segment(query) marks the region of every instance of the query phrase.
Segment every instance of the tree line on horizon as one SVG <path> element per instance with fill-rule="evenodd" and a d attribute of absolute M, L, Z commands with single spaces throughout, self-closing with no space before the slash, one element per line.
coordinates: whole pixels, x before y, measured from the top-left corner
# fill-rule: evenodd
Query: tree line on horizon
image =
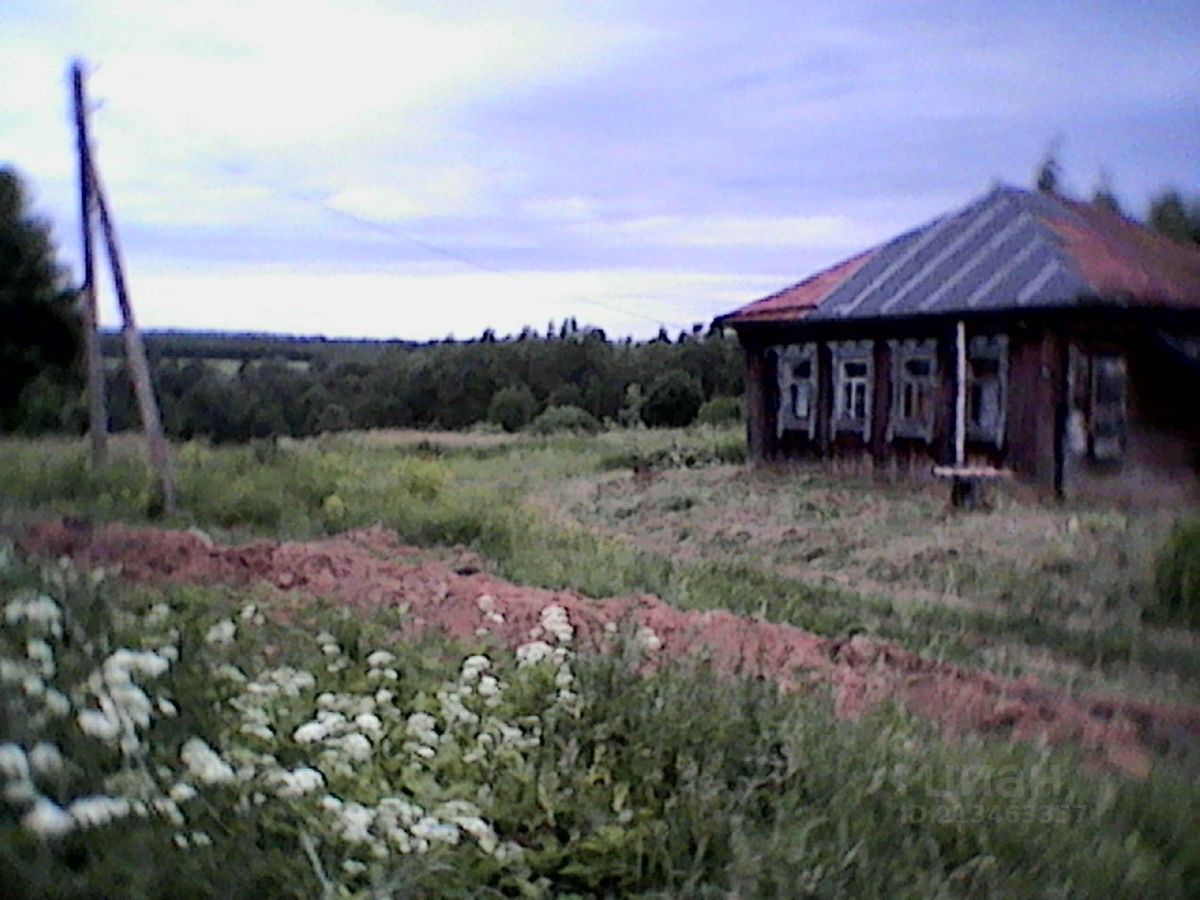
<path fill-rule="evenodd" d="M 338 358 L 338 342 L 327 342 L 327 352 L 302 361 L 275 355 L 244 358 L 229 372 L 205 358 L 186 356 L 186 336 L 171 335 L 175 355 L 165 355 L 152 334 L 146 339 L 167 434 L 182 439 L 206 437 L 220 443 L 283 435 L 302 437 L 330 431 L 379 428 L 464 429 L 484 423 L 513 432 L 542 420 L 541 427 L 591 429 L 605 424 L 689 425 L 706 402 L 727 397 L 707 414 L 736 415 L 736 398 L 742 391 L 742 354 L 736 338 L 719 330 L 696 330 L 672 340 L 662 335 L 647 342 L 610 341 L 601 329 L 578 326 L 572 318 L 556 334 L 544 335 L 527 330 L 517 337 L 450 341 L 413 346 L 382 344 L 369 356 L 359 347 L 354 358 Z M 113 365 L 108 372 L 110 426 L 117 431 L 138 427 L 137 407 L 125 368 Z M 222 342 L 233 347 L 240 341 L 230 335 Z"/>
<path fill-rule="evenodd" d="M 510 430 L 526 427 L 595 427 L 602 422 L 688 425 L 707 403 L 705 419 L 733 416 L 742 390 L 741 352 L 733 336 L 697 325 L 673 339 L 663 330 L 651 341 L 612 341 L 600 328 L 581 327 L 571 318 L 541 334 L 529 326 L 517 335 L 499 338 L 490 329 L 474 340 L 433 342 L 333 340 L 279 336 L 173 332 L 146 336 L 165 426 L 172 437 L 235 441 L 274 435 L 307 435 L 350 428 L 466 428 L 485 422 Z M 82 432 L 86 426 L 79 294 L 57 261 L 48 223 L 33 213 L 23 178 L 10 166 L 0 165 L 0 428 L 0 433 Z M 1181 243 L 1200 244 L 1200 199 L 1167 188 L 1148 205 L 1147 226 Z M 136 406 L 123 366 L 108 368 L 110 426 L 117 431 L 137 427 Z M 1059 165 L 1051 154 L 1034 177 L 1039 190 L 1058 191 Z M 1126 217 L 1108 183 L 1102 182 L 1091 202 Z M 120 355 L 120 335 L 106 334 L 101 338 L 110 360 Z"/>

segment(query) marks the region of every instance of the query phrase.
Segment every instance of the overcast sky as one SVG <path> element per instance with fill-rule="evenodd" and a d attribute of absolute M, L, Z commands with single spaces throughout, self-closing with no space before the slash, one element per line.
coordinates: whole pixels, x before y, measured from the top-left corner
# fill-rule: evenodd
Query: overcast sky
<path fill-rule="evenodd" d="M 1141 215 L 1150 197 L 1167 184 L 1200 194 L 1200 2 L 836 2 L 420 3 L 397 0 L 86 0 L 0 0 L 0 159 L 29 176 L 38 212 L 52 220 L 62 257 L 76 272 L 79 242 L 66 70 L 76 54 L 88 63 L 94 145 L 124 246 L 137 312 L 143 326 L 406 338 L 471 337 L 490 327 L 502 334 L 572 316 L 617 334 L 647 335 L 706 321 L 979 196 L 997 181 L 1026 186 L 1050 143 L 1058 140 L 1066 190 L 1090 197 L 1104 171 L 1127 209 Z M 106 290 L 104 323 L 118 323 Z"/>

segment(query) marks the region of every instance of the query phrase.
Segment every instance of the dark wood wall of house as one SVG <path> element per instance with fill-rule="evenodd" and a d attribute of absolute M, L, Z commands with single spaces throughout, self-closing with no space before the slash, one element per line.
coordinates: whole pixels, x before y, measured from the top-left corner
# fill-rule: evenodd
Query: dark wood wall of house
<path fill-rule="evenodd" d="M 1011 469 L 1021 479 L 1045 492 L 1072 496 L 1133 497 L 1182 489 L 1193 492 L 1200 484 L 1200 365 L 1191 366 L 1163 352 L 1155 337 L 1163 327 L 1177 333 L 1200 335 L 1200 313 L 1157 317 L 1123 311 L 1067 312 L 980 317 L 968 321 L 968 334 L 1004 334 L 1008 337 L 1006 417 L 1002 443 L 967 442 L 967 461 Z M 953 320 L 934 319 L 893 323 L 814 323 L 784 327 L 743 327 L 738 330 L 746 354 L 747 424 L 750 458 L 755 461 L 807 458 L 846 462 L 855 459 L 877 472 L 928 476 L 932 465 L 953 463 L 956 352 Z M 1067 395 L 1071 355 L 1090 357 L 1100 353 L 1120 354 L 1126 361 L 1128 374 L 1124 451 L 1119 461 L 1100 461 L 1070 449 L 1066 422 L 1076 401 Z M 887 425 L 892 409 L 890 339 L 937 339 L 938 375 L 932 439 L 888 438 Z M 829 434 L 833 377 L 829 341 L 875 340 L 871 429 L 867 440 L 856 434 Z M 815 435 L 778 429 L 779 390 L 774 346 L 817 343 L 819 394 Z"/>

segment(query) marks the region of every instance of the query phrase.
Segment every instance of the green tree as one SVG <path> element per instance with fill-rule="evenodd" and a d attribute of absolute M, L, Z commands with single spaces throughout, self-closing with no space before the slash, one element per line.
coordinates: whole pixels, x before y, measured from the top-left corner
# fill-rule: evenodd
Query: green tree
<path fill-rule="evenodd" d="M 658 377 L 651 385 L 641 409 L 642 420 L 650 427 L 680 427 L 688 425 L 694 420 L 704 399 L 701 387 L 693 377 L 681 370 L 672 370 Z"/>
<path fill-rule="evenodd" d="M 1109 177 L 1106 173 L 1102 172 L 1091 201 L 1093 206 L 1121 216 L 1125 214 L 1115 194 Z"/>
<path fill-rule="evenodd" d="M 0 166 L 0 373 L 0 431 L 68 427 L 67 418 L 80 403 L 80 353 L 82 337 L 81 323 L 75 309 L 76 293 L 67 286 L 64 271 L 57 265 L 48 224 L 32 215 L 23 181 L 14 169 Z M 47 415 L 57 405 L 63 412 L 62 416 Z"/>
<path fill-rule="evenodd" d="M 510 432 L 518 431 L 530 422 L 537 409 L 537 403 L 531 391 L 525 384 L 502 388 L 494 394 L 488 406 L 487 420 Z"/>
<path fill-rule="evenodd" d="M 1154 230 L 1181 243 L 1200 243 L 1200 200 L 1193 199 L 1190 203 L 1186 203 L 1178 191 L 1169 188 L 1157 196 L 1151 203 L 1148 216 L 1148 223 Z"/>

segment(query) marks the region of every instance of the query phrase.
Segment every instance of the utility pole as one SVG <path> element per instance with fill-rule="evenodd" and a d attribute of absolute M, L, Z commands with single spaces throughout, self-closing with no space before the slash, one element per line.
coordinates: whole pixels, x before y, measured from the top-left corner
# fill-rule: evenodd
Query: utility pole
<path fill-rule="evenodd" d="M 93 211 L 90 141 L 88 135 L 82 65 L 77 60 L 72 67 L 73 100 L 77 139 L 83 262 L 82 306 L 87 367 L 87 389 L 89 416 L 90 460 L 93 469 L 102 466 L 107 456 L 107 410 L 104 373 L 99 340 L 92 233 Z"/>
<path fill-rule="evenodd" d="M 173 469 L 169 447 L 163 431 L 143 342 L 137 326 L 127 288 L 120 250 L 112 217 L 99 177 L 97 165 L 90 152 L 81 153 L 82 166 L 81 188 L 85 212 L 85 254 L 91 253 L 91 210 L 94 206 L 98 212 L 122 319 L 127 363 L 137 400 L 151 464 L 158 477 L 162 510 L 167 515 L 173 514 L 177 508 Z M 75 62 L 74 73 L 81 146 L 87 149 L 86 120 L 80 63 Z M 88 283 L 91 287 L 92 310 L 96 309 L 94 280 L 88 275 Z M 91 264 L 85 259 L 85 269 Z"/>

